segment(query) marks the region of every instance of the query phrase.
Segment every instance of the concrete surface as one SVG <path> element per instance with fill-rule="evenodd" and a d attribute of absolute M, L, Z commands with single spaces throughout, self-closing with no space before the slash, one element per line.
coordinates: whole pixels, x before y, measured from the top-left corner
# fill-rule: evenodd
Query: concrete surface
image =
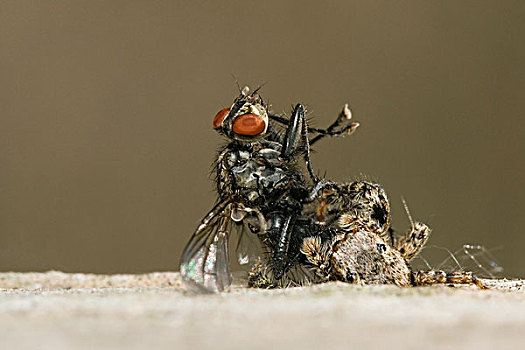
<path fill-rule="evenodd" d="M 488 281 L 495 289 L 486 291 L 470 287 L 454 288 L 439 286 L 420 288 L 400 288 L 392 286 L 355 286 L 337 283 L 279 290 L 257 290 L 234 287 L 231 292 L 218 295 L 192 295 L 184 292 L 178 273 L 155 273 L 144 275 L 95 275 L 48 272 L 44 273 L 0 273 L 0 349 L 212 349 L 332 348 L 338 349 L 361 348 L 501 348 L 523 348 L 525 343 L 525 281 Z"/>

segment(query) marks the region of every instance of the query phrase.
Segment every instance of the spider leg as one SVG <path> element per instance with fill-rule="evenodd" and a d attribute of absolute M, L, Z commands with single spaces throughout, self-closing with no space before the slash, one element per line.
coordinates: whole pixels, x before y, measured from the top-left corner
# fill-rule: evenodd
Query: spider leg
<path fill-rule="evenodd" d="M 422 271 L 412 272 L 412 282 L 414 286 L 425 286 L 437 284 L 473 284 L 482 289 L 488 289 L 488 287 L 482 282 L 471 272 L 459 272 L 447 273 L 443 271 L 439 270 L 431 270 L 429 271 Z"/>
<path fill-rule="evenodd" d="M 408 262 L 416 256 L 416 255 L 420 253 L 427 241 L 432 230 L 425 224 L 420 222 L 415 222 L 410 231 L 407 232 L 405 236 L 401 238 L 397 243 L 396 241 L 395 247 Z"/>
<path fill-rule="evenodd" d="M 389 240 L 390 245 L 393 247 L 395 247 L 397 244 L 397 240 L 395 234 L 395 230 L 391 227 L 389 227 L 387 231 L 388 237 L 387 241 Z"/>

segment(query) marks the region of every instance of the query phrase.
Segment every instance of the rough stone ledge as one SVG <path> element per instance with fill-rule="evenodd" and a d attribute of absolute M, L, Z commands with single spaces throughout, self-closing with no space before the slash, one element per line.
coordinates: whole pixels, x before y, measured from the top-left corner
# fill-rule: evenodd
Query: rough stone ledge
<path fill-rule="evenodd" d="M 58 271 L 50 271 L 46 272 L 32 272 L 26 273 L 10 272 L 0 273 L 0 291 L 8 289 L 14 289 L 35 290 L 39 289 L 46 290 L 54 290 L 81 289 L 92 288 L 96 289 L 101 288 L 152 288 L 171 287 L 178 290 L 183 288 L 181 278 L 179 272 L 158 272 L 143 274 L 115 274 L 111 275 L 97 274 L 73 273 L 66 273 Z M 515 279 L 481 279 L 492 290 L 512 292 L 525 292 L 525 280 Z M 465 286 L 457 285 L 456 288 L 465 288 L 476 289 L 472 286 Z M 243 287 L 234 286 L 233 290 L 240 289 Z"/>
<path fill-rule="evenodd" d="M 51 271 L 42 273 L 20 273 L 14 272 L 0 273 L 0 290 L 5 289 L 15 289 L 34 290 L 38 289 L 51 290 L 61 289 L 112 288 L 142 288 L 165 287 L 173 287 L 178 289 L 182 288 L 182 282 L 179 273 L 175 272 L 159 272 L 144 274 L 119 274 L 109 275 L 95 274 L 73 273 L 65 273 L 57 271 Z"/>
<path fill-rule="evenodd" d="M 139 275 L 112 275 L 70 274 L 53 271 L 45 273 L 0 273 L 0 349 L 92 349 L 96 348 L 127 349 L 199 349 L 203 348 L 226 349 L 245 347 L 249 349 L 287 348 L 316 349 L 325 347 L 346 349 L 355 347 L 394 348 L 522 348 L 525 340 L 525 280 L 483 280 L 492 290 L 480 290 L 471 286 L 455 288 L 440 286 L 413 288 L 400 288 L 393 286 L 357 286 L 340 283 L 330 283 L 305 287 L 273 290 L 257 290 L 234 286 L 231 292 L 218 295 L 195 295 L 185 292 L 178 273 L 154 273 Z"/>

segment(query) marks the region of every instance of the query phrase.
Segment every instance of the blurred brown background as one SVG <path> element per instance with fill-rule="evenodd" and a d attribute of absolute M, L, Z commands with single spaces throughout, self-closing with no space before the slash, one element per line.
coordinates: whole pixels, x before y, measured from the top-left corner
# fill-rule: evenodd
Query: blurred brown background
<path fill-rule="evenodd" d="M 181 250 L 196 226 L 214 203 L 213 184 L 209 174 L 216 150 L 223 141 L 210 126 L 216 111 L 230 104 L 238 92 L 232 74 L 243 84 L 254 86 L 267 82 L 261 93 L 277 113 L 288 113 L 295 102 L 305 103 L 316 126 L 327 127 L 345 102 L 349 102 L 361 126 L 351 138 L 322 141 L 313 157 L 313 166 L 334 180 L 349 180 L 364 176 L 382 183 L 391 196 L 395 227 L 404 231 L 409 225 L 399 197 L 405 196 L 414 217 L 428 222 L 434 229 L 430 244 L 455 250 L 466 243 L 482 244 L 493 252 L 505 268 L 505 275 L 525 277 L 524 263 L 523 202 L 525 79 L 525 5 L 522 1 L 360 2 L 287 2 L 275 1 L 185 2 L 181 1 L 129 2 L 106 1 L 36 2 L 2 1 L 0 5 L 0 136 L 0 271 L 58 270 L 92 272 L 140 272 L 177 269 Z"/>

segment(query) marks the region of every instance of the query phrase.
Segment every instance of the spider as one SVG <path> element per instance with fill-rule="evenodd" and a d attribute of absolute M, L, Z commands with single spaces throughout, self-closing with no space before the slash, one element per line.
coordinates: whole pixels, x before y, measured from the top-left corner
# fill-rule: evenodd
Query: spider
<path fill-rule="evenodd" d="M 337 233 L 330 239 L 324 242 L 319 236 L 304 238 L 301 250 L 309 263 L 324 281 L 335 280 L 358 284 L 393 284 L 404 287 L 429 285 L 441 283 L 458 284 L 473 284 L 483 289 L 487 287 L 471 272 L 447 272 L 439 270 L 421 271 L 412 271 L 409 262 L 421 252 L 431 233 L 429 226 L 421 222 L 413 222 L 405 202 L 403 202 L 411 223 L 411 229 L 397 241 L 390 225 L 390 207 L 386 193 L 380 185 L 362 181 L 357 181 L 352 183 L 338 184 L 323 189 L 320 194 L 315 214 L 318 220 L 337 228 Z"/>

